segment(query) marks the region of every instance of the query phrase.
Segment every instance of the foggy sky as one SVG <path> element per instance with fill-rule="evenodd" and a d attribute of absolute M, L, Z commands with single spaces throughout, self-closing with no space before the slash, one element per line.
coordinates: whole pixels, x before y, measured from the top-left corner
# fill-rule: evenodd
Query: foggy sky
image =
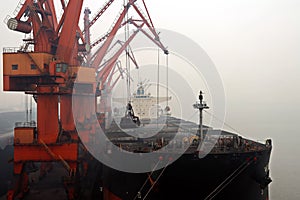
<path fill-rule="evenodd" d="M 297 104 L 300 100 L 299 90 L 300 84 L 298 77 L 300 73 L 300 60 L 298 56 L 300 49 L 300 2 L 296 0 L 279 0 L 243 1 L 234 0 L 224 1 L 220 0 L 206 1 L 187 0 L 183 3 L 167 0 L 158 2 L 149 0 L 148 5 L 155 27 L 173 30 L 186 35 L 199 44 L 207 53 L 216 65 L 223 80 L 226 94 L 227 106 L 227 120 L 236 122 L 237 127 L 247 134 L 258 130 L 249 130 L 249 127 L 244 128 L 240 120 L 253 124 L 259 123 L 258 117 L 264 122 L 269 121 L 276 122 L 276 115 L 280 113 L 280 118 L 286 123 L 292 123 L 300 118 L 300 110 Z M 20 46 L 23 33 L 10 31 L 3 22 L 0 28 L 2 39 L 0 43 L 1 49 L 5 47 Z M 20 106 L 20 95 L 13 95 L 7 92 L 4 97 L 1 90 L 1 101 L 0 108 L 13 106 Z M 7 14 L 11 16 L 19 0 L 6 2 L 1 8 L 0 19 L 4 19 Z M 89 4 L 93 13 L 103 4 L 89 0 L 85 0 L 85 6 Z M 108 11 L 114 14 L 114 9 Z"/>
<path fill-rule="evenodd" d="M 274 141 L 273 163 L 290 162 L 286 156 L 279 157 L 280 152 L 289 152 L 288 146 L 300 137 L 295 134 L 300 132 L 297 125 L 300 118 L 300 78 L 300 0 L 225 0 L 188 0 L 184 1 L 162 0 L 160 1 L 146 1 L 155 27 L 176 31 L 189 37 L 199 44 L 207 53 L 215 64 L 223 80 L 226 97 L 226 107 L 227 111 L 226 122 L 242 132 L 245 136 L 261 140 L 272 137 Z M 0 43 L 1 48 L 6 47 L 20 46 L 23 34 L 10 31 L 4 23 L 0 23 L 1 38 Z M 0 109 L 7 108 L 20 107 L 22 96 L 9 93 L 3 94 L 1 80 Z M 19 0 L 3 1 L 0 10 L 0 20 L 4 19 L 7 14 L 11 16 Z M 91 9 L 94 13 L 102 4 L 97 1 L 87 0 L 86 5 L 92 3 Z M 276 178 L 281 168 L 274 166 L 272 173 Z M 272 193 L 273 199 L 279 199 L 280 191 Z M 281 187 L 283 194 L 289 190 L 287 188 Z M 276 182 L 271 187 L 279 187 L 280 183 Z M 296 164 L 295 168 L 299 168 L 300 164 Z M 284 176 L 280 180 L 284 182 Z M 2 76 L 2 66 L 0 71 Z M 298 183 L 300 178 L 296 178 Z M 297 149 L 296 154 L 300 153 Z M 294 138 L 289 140 L 286 138 Z"/>

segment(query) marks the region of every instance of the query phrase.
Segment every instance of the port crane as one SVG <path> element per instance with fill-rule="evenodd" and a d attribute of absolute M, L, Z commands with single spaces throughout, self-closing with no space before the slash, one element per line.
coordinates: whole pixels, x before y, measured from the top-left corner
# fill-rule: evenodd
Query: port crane
<path fill-rule="evenodd" d="M 167 54 L 167 50 L 160 41 L 148 12 L 149 21 L 135 4 L 136 0 L 129 0 L 111 30 L 97 41 L 91 44 L 90 39 L 90 27 L 97 21 L 113 2 L 113 0 L 107 2 L 91 21 L 86 18 L 83 32 L 78 26 L 84 0 L 69 0 L 66 4 L 64 0 L 59 1 L 63 10 L 62 17 L 58 20 L 54 0 L 21 0 L 15 17 L 8 17 L 6 21 L 9 29 L 27 34 L 32 34 L 32 38 L 24 39 L 24 48 L 5 48 L 3 54 L 3 85 L 4 91 L 24 92 L 33 95 L 37 103 L 37 124 L 15 126 L 14 132 L 14 157 L 13 162 L 14 180 L 13 185 L 7 195 L 7 199 L 22 198 L 28 190 L 28 176 L 26 170 L 26 165 L 31 162 L 61 162 L 68 172 L 68 177 L 64 181 L 64 185 L 67 192 L 68 199 L 75 199 L 78 195 L 78 177 L 81 176 L 80 165 L 85 164 L 80 162 L 81 152 L 85 152 L 84 146 L 80 144 L 82 139 L 88 140 L 91 133 L 87 131 L 86 138 L 79 138 L 75 125 L 75 120 L 82 122 L 96 110 L 84 109 L 72 110 L 73 105 L 84 105 L 96 96 L 101 96 L 101 92 L 104 88 L 105 83 L 113 87 L 115 83 L 111 85 L 112 77 L 118 58 L 138 32 L 142 32 Z M 106 54 L 112 43 L 117 31 L 126 23 L 132 23 L 137 29 L 121 47 L 117 53 L 105 64 L 101 65 Z M 124 22 L 124 18 L 130 7 L 135 9 L 141 19 Z M 94 55 L 91 55 L 91 49 L 102 43 Z M 74 90 L 73 86 L 76 79 L 80 86 Z M 146 25 L 150 30 L 150 34 L 141 28 Z M 77 76 L 80 69 L 82 75 L 78 81 Z M 76 95 L 76 99 L 72 101 L 72 95 Z M 85 9 L 86 14 L 90 13 Z M 138 21 L 143 22 L 138 25 Z M 33 45 L 33 49 L 28 48 Z"/>

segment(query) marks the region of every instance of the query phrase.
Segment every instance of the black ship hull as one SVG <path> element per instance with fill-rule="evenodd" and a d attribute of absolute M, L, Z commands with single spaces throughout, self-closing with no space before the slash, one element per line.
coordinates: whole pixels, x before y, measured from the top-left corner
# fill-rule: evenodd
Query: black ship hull
<path fill-rule="evenodd" d="M 165 169 L 158 170 L 150 175 L 150 173 L 138 174 L 121 172 L 104 166 L 103 171 L 103 183 L 108 193 L 116 199 L 120 199 L 124 200 L 135 199 L 163 200 L 170 199 L 208 199 L 257 200 L 261 199 L 265 200 L 269 198 L 268 186 L 269 180 L 269 175 L 267 169 L 271 150 L 264 150 L 264 151 L 245 153 L 215 154 L 209 154 L 200 160 L 196 154 L 184 154 L 176 161 Z"/>
<path fill-rule="evenodd" d="M 269 197 L 268 185 L 271 181 L 269 177 L 269 172 L 268 167 L 272 146 L 270 140 L 266 144 L 262 144 L 245 139 L 241 139 L 240 146 L 233 146 L 235 135 L 227 132 L 224 138 L 231 138 L 230 142 L 226 145 L 216 144 L 213 150 L 204 157 L 200 159 L 198 154 L 197 147 L 193 145 L 174 162 L 166 167 L 159 170 L 146 173 L 129 173 L 119 171 L 105 165 L 88 155 L 89 164 L 88 175 L 81 178 L 81 189 L 79 193 L 85 192 L 89 195 L 78 195 L 84 199 L 127 200 L 140 199 L 157 200 L 192 199 L 207 200 L 205 199 L 256 200 L 267 200 Z M 9 145 L 4 149 L 0 149 L 1 177 L 0 197 L 6 193 L 12 180 L 12 163 L 7 162 L 13 155 L 13 146 Z M 195 124 L 181 121 L 182 128 L 196 126 Z M 161 159 L 167 160 L 169 155 L 165 155 L 157 153 L 157 161 Z M 54 171 L 54 177 L 61 177 L 66 175 L 60 171 Z M 40 185 L 39 181 L 38 183 L 30 183 L 34 192 L 34 184 Z M 53 198 L 52 195 L 45 192 L 46 197 Z M 29 193 L 28 199 L 35 199 L 29 196 L 33 193 Z M 45 183 L 47 186 L 52 187 L 49 183 Z M 39 193 L 43 194 L 39 187 Z M 176 121 L 178 119 L 171 119 Z M 247 146 L 246 144 L 252 144 Z"/>
<path fill-rule="evenodd" d="M 269 198 L 268 184 L 269 182 L 268 166 L 271 149 L 256 152 L 242 153 L 230 153 L 208 154 L 205 158 L 199 159 L 197 154 L 186 153 L 173 163 L 165 168 L 157 171 L 146 173 L 128 173 L 119 171 L 106 166 L 100 163 L 97 164 L 97 171 L 92 171 L 96 168 L 91 169 L 91 174 L 97 177 L 97 187 L 94 187 L 94 194 L 93 198 L 102 199 L 107 195 L 111 199 L 120 199 L 124 200 L 141 199 L 157 200 L 176 199 L 229 199 L 258 200 L 260 199 L 265 200 Z M 7 146 L 6 150 L 1 150 L 6 156 L 1 157 L 3 170 L 7 173 L 1 173 L 1 194 L 4 195 L 12 178 L 12 163 L 6 163 L 8 157 L 13 155 L 11 146 Z"/>

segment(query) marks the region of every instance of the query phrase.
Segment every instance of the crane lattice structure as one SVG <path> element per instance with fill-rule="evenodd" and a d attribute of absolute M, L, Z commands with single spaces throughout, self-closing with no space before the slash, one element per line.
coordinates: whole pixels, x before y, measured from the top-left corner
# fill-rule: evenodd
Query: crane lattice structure
<path fill-rule="evenodd" d="M 28 176 L 25 169 L 28 163 L 35 162 L 47 163 L 56 162 L 61 162 L 68 172 L 68 177 L 63 181 L 69 199 L 75 199 L 78 195 L 78 177 L 83 175 L 86 163 L 80 159 L 86 150 L 82 143 L 89 141 L 95 132 L 93 128 L 85 130 L 85 136 L 79 138 L 75 124 L 85 122 L 96 111 L 89 107 L 73 110 L 72 105 L 79 108 L 91 102 L 91 98 L 100 97 L 105 88 L 109 93 L 122 75 L 121 73 L 113 83 L 112 78 L 116 71 L 118 59 L 139 32 L 143 33 L 167 54 L 167 50 L 161 42 L 154 27 L 144 0 L 142 2 L 146 9 L 146 16 L 136 4 L 137 0 L 129 0 L 116 20 L 106 34 L 92 44 L 90 40 L 90 29 L 115 0 L 110 0 L 102 7 L 92 20 L 88 20 L 90 12 L 87 8 L 84 12 L 84 30 L 79 29 L 79 20 L 83 4 L 83 0 L 58 1 L 63 9 L 63 14 L 59 18 L 55 4 L 55 0 L 22 0 L 18 5 L 13 17 L 7 17 L 6 22 L 9 29 L 33 36 L 23 40 L 24 44 L 23 48 L 5 48 L 3 54 L 3 85 L 4 91 L 24 92 L 33 95 L 37 105 L 37 123 L 29 126 L 16 126 L 14 130 L 14 183 L 8 194 L 8 200 L 23 196 L 28 190 Z M 126 24 L 133 24 L 137 28 L 121 46 L 117 52 L 104 63 L 103 60 L 113 41 L 119 29 Z M 124 19 L 131 6 L 141 19 Z M 102 44 L 92 56 L 90 50 L 100 44 Z M 148 32 L 142 29 L 145 25 L 150 31 Z M 75 81 L 80 87 L 73 88 Z M 78 80 L 79 69 L 81 74 Z"/>

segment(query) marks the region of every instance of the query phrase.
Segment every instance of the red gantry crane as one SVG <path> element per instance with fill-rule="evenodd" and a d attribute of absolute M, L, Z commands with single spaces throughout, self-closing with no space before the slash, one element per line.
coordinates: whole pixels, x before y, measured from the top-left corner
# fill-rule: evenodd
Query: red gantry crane
<path fill-rule="evenodd" d="M 89 52 L 87 55 L 87 62 L 89 66 L 96 68 L 97 76 L 96 75 L 97 89 L 97 93 L 100 98 L 100 108 L 98 111 L 98 119 L 100 124 L 105 124 L 105 112 L 110 116 L 111 108 L 111 92 L 116 83 L 111 88 L 109 85 L 108 77 L 112 78 L 111 74 L 119 58 L 125 50 L 125 52 L 137 68 L 137 63 L 133 54 L 132 51 L 128 51 L 129 45 L 139 32 L 142 32 L 147 37 L 155 44 L 164 51 L 165 54 L 168 54 L 168 50 L 164 46 L 159 39 L 158 33 L 154 29 L 152 21 L 145 3 L 143 0 L 144 7 L 147 13 L 147 16 L 143 13 L 139 7 L 135 5 L 136 0 L 128 0 L 127 4 L 124 7 L 108 32 L 94 42 L 90 43 L 90 37 L 89 35 L 91 26 L 95 24 L 96 20 L 106 11 L 113 1 L 111 0 L 106 3 L 99 11 L 91 21 L 89 19 L 90 10 L 88 9 L 85 10 L 84 24 L 85 24 L 84 32 Z M 112 45 L 114 39 L 120 28 L 127 25 L 132 25 L 137 29 L 129 37 L 128 35 L 127 41 L 123 42 L 119 40 Z M 124 22 L 124 19 L 129 10 L 131 6 L 137 14 L 139 18 L 137 19 L 130 18 Z M 109 58 L 107 58 L 106 53 L 114 46 L 117 44 L 121 44 L 121 48 L 117 50 L 117 52 Z M 103 44 L 97 49 L 93 55 L 90 55 L 90 50 L 94 48 L 101 43 Z M 104 58 L 107 60 L 103 63 Z M 144 27 L 145 26 L 147 27 L 145 30 Z M 149 34 L 147 30 L 147 29 L 149 30 Z"/>
<path fill-rule="evenodd" d="M 53 0 L 43 0 L 37 1 L 31 0 L 27 0 L 23 2 L 17 15 L 13 18 L 8 19 L 7 24 L 10 29 L 24 33 L 32 33 L 32 38 L 24 41 L 26 44 L 24 49 L 4 49 L 3 58 L 3 85 L 5 91 L 23 91 L 28 94 L 33 94 L 37 102 L 37 125 L 26 126 L 16 126 L 14 130 L 14 173 L 15 179 L 14 184 L 8 194 L 8 199 L 14 199 L 17 195 L 21 198 L 28 189 L 28 180 L 25 166 L 30 162 L 51 162 L 55 161 L 62 162 L 68 171 L 69 177 L 65 184 L 67 193 L 69 199 L 74 199 L 76 195 L 76 176 L 79 172 L 78 169 L 79 143 L 79 139 L 75 127 L 72 110 L 72 85 L 76 77 L 77 72 L 81 65 L 81 59 L 78 52 L 85 51 L 83 35 L 78 26 L 79 19 L 82 8 L 83 0 L 70 0 L 66 6 L 63 0 L 61 4 L 64 11 L 60 21 L 57 20 L 56 12 Z M 95 90 L 95 80 L 83 79 L 78 82 L 85 88 L 85 94 L 81 91 L 75 91 L 83 96 L 87 93 L 93 94 Z M 83 70 L 87 77 L 95 73 L 94 68 L 84 68 Z M 34 50 L 30 51 L 26 48 L 33 44 Z M 78 115 L 86 115 L 89 113 L 75 113 Z M 64 135 L 68 137 L 60 137 Z"/>
<path fill-rule="evenodd" d="M 88 140 L 90 135 L 95 129 L 87 130 L 85 138 L 79 138 L 74 122 L 82 123 L 96 111 L 89 107 L 81 109 L 72 110 L 72 103 L 76 106 L 89 104 L 92 99 L 100 95 L 106 83 L 109 87 L 108 92 L 110 92 L 120 77 L 120 75 L 111 86 L 112 79 L 118 58 L 126 49 L 137 33 L 141 31 L 167 54 L 168 52 L 159 39 L 147 10 L 149 21 L 135 4 L 136 0 L 129 0 L 112 29 L 103 37 L 94 43 L 90 45 L 90 27 L 97 21 L 113 2 L 113 0 L 108 1 L 90 22 L 89 19 L 90 10 L 85 10 L 84 32 L 78 26 L 84 0 L 69 0 L 67 5 L 64 0 L 59 1 L 63 10 L 63 14 L 59 20 L 55 8 L 54 0 L 25 0 L 19 3 L 20 7 L 16 16 L 7 20 L 8 27 L 12 30 L 32 35 L 31 39 L 24 39 L 24 48 L 4 48 L 3 57 L 3 85 L 4 91 L 24 92 L 33 95 L 37 103 L 37 123 L 23 124 L 17 125 L 14 130 L 14 181 L 13 186 L 8 193 L 8 200 L 17 197 L 23 197 L 28 190 L 28 178 L 25 168 L 30 162 L 61 162 L 68 172 L 68 176 L 64 183 L 69 199 L 74 199 L 78 194 L 78 177 L 83 174 L 80 169 L 80 165 L 86 165 L 79 160 L 80 152 L 85 152 L 84 146 L 80 144 L 82 140 Z M 110 58 L 103 65 L 103 60 L 118 30 L 127 23 L 133 24 L 137 29 L 122 45 L 115 55 Z M 130 20 L 123 22 L 129 7 L 133 7 L 141 18 L 141 20 Z M 91 48 L 103 43 L 93 56 L 91 56 Z M 154 38 L 142 28 L 146 24 Z M 76 76 L 80 68 L 81 78 Z M 73 88 L 75 80 L 79 87 Z M 33 51 L 28 47 L 33 45 Z M 72 101 L 72 95 L 77 96 Z"/>

